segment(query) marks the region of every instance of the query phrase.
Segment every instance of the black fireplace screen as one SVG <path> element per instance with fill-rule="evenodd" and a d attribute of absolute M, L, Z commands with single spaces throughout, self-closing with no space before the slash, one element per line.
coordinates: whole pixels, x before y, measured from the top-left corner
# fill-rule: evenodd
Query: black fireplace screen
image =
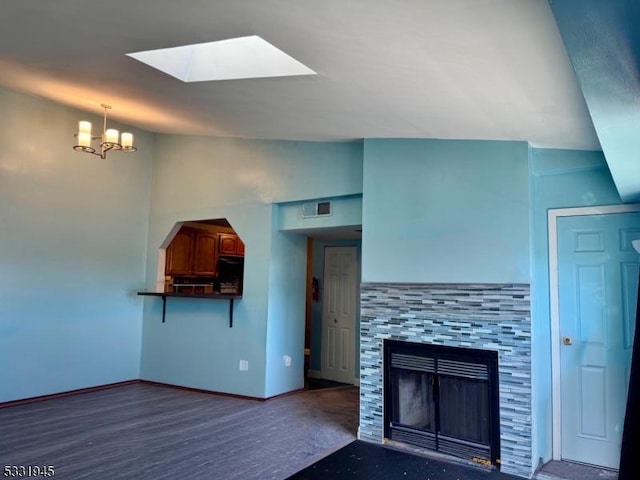
<path fill-rule="evenodd" d="M 384 340 L 385 381 L 385 436 L 393 440 L 461 457 L 485 464 L 499 465 L 499 406 L 497 366 L 497 352 L 390 340 Z"/>

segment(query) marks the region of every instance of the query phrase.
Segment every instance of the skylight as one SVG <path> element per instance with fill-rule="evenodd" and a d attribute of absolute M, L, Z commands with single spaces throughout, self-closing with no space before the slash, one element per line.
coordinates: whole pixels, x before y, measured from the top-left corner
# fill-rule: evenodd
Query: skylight
<path fill-rule="evenodd" d="M 128 53 L 127 55 L 135 59 L 185 82 L 196 82 L 251 78 L 274 77 L 304 75 L 315 75 L 315 72 L 258 36 L 254 35 L 219 41 L 139 52 Z"/>

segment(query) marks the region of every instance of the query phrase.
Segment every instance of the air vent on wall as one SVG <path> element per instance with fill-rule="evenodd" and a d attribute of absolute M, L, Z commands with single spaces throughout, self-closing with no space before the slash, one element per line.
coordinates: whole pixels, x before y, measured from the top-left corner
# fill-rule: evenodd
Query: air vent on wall
<path fill-rule="evenodd" d="M 332 206 L 330 201 L 316 201 L 312 202 L 306 202 L 302 204 L 302 217 L 306 218 L 322 216 L 330 216 L 332 213 Z"/>

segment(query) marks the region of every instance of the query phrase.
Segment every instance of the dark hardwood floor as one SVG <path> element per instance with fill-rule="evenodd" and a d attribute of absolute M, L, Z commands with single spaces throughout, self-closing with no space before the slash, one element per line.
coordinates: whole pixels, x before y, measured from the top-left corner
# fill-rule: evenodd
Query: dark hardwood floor
<path fill-rule="evenodd" d="M 174 479 L 178 478 L 227 480 L 238 479 L 284 479 L 354 440 L 357 431 L 359 394 L 357 388 L 336 388 L 301 392 L 263 402 L 188 391 L 141 383 L 89 393 L 0 409 L 0 468 L 9 465 L 38 466 L 53 465 L 56 479 Z"/>

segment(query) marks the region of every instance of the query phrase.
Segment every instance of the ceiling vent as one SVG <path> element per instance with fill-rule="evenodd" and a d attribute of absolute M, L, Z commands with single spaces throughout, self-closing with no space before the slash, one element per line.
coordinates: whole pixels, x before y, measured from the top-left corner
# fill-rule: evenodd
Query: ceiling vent
<path fill-rule="evenodd" d="M 302 218 L 308 218 L 324 216 L 328 216 L 332 215 L 332 205 L 330 201 L 316 201 L 312 202 L 306 202 L 302 204 Z"/>

